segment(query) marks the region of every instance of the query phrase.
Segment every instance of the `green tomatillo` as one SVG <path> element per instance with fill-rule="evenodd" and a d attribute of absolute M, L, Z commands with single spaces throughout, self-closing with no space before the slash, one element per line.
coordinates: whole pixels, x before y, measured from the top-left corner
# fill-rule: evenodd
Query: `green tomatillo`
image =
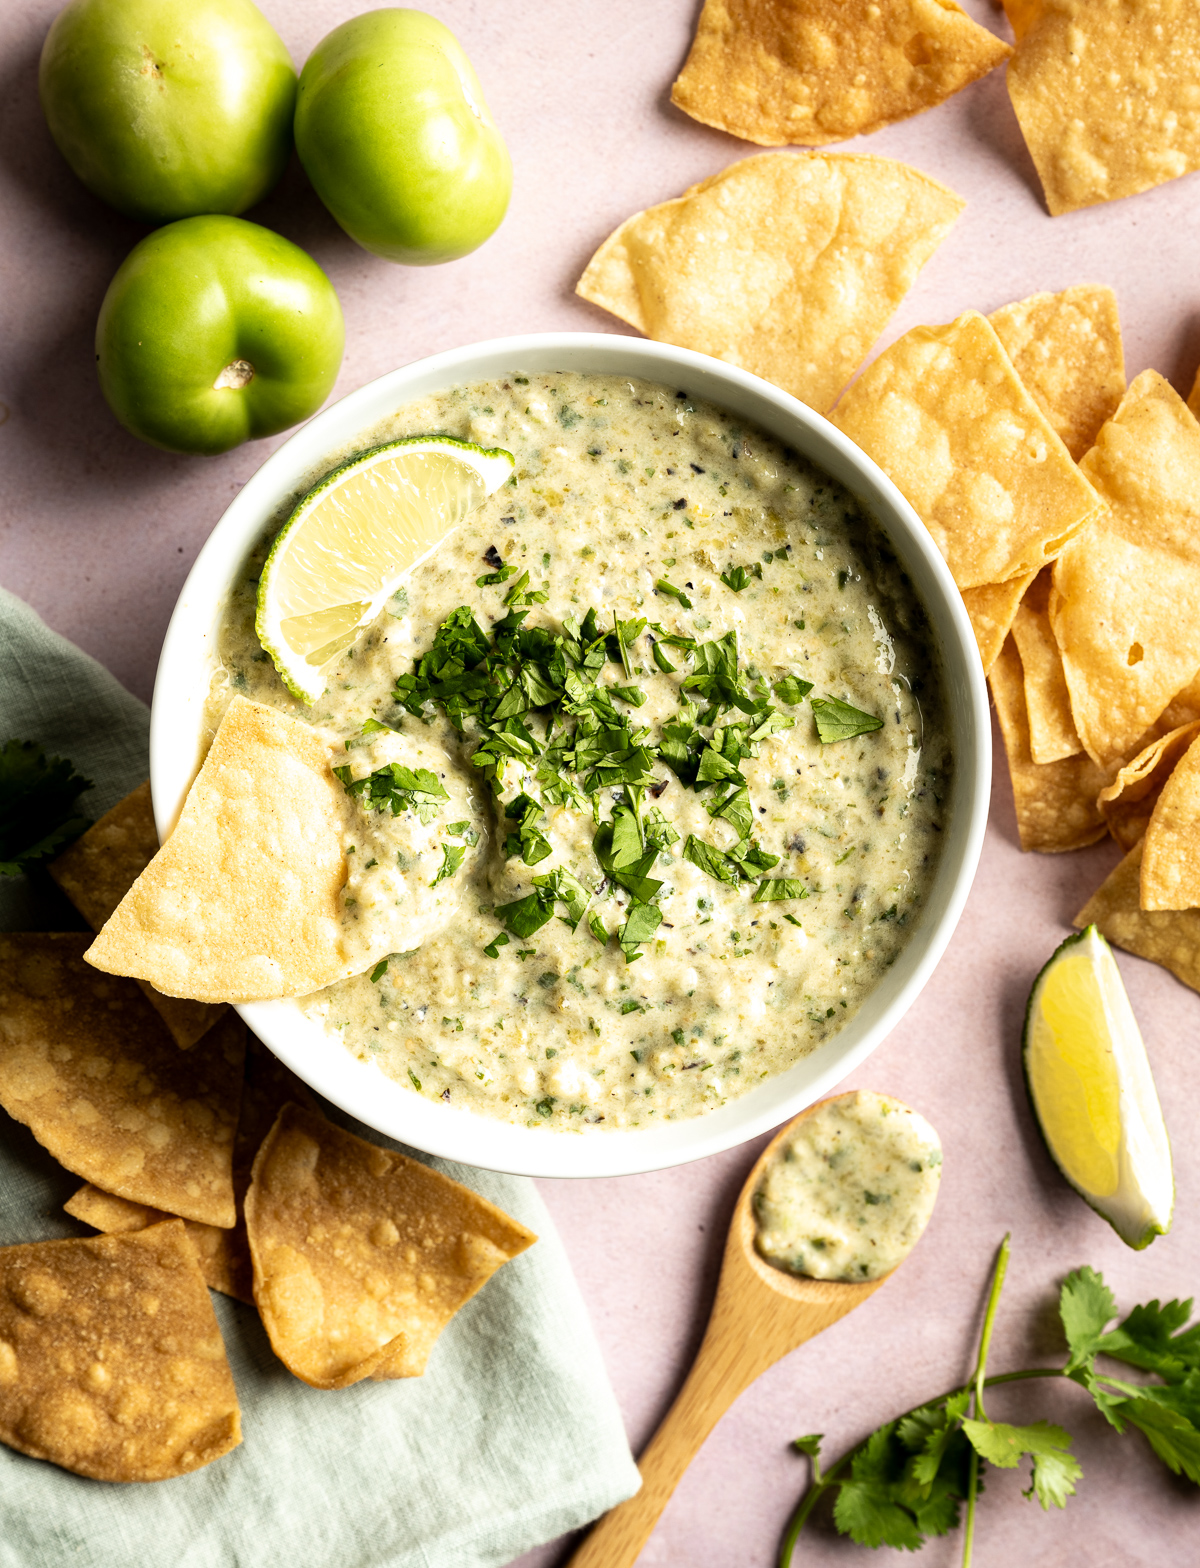
<path fill-rule="evenodd" d="M 290 154 L 296 75 L 285 45 L 251 0 L 72 0 L 54 20 L 42 50 L 39 75 L 40 99 L 52 136 L 74 172 L 91 191 L 128 216 L 151 224 L 202 213 L 239 213 L 261 199 L 279 180 Z"/>
<path fill-rule="evenodd" d="M 102 304 L 96 332 L 96 358 L 101 388 L 117 419 L 138 438 L 173 452 L 214 454 L 284 429 L 313 415 L 333 387 L 344 349 L 344 322 L 338 298 L 326 275 L 304 251 L 272 231 L 236 217 L 209 216 L 184 219 L 158 230 L 137 245 L 114 276 Z"/>
<path fill-rule="evenodd" d="M 301 71 L 294 135 L 299 156 L 316 191 L 341 227 L 364 248 L 389 260 L 416 266 L 458 259 L 483 243 L 501 222 L 509 202 L 512 173 L 508 152 L 486 105 L 478 78 L 453 34 L 442 23 L 418 10 L 392 8 L 370 11 L 337 27 L 318 44 Z"/>

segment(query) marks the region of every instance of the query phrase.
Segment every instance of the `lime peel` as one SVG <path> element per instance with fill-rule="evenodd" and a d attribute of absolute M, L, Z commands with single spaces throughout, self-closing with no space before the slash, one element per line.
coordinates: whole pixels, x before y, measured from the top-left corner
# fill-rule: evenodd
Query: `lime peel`
<path fill-rule="evenodd" d="M 1037 977 L 1029 999 L 1021 1045 L 1025 1077 L 1036 1120 L 1051 1157 L 1071 1186 L 1111 1225 L 1128 1245 L 1139 1250 L 1170 1228 L 1175 1197 L 1169 1142 L 1145 1047 L 1111 949 L 1094 924 L 1063 942 Z"/>
<path fill-rule="evenodd" d="M 274 541 L 260 576 L 256 617 L 256 633 L 292 695 L 309 705 L 325 691 L 331 666 L 377 616 L 408 575 L 433 553 L 458 524 L 510 477 L 516 464 L 511 453 L 439 435 L 405 438 L 363 452 L 330 473 L 303 497 Z"/>

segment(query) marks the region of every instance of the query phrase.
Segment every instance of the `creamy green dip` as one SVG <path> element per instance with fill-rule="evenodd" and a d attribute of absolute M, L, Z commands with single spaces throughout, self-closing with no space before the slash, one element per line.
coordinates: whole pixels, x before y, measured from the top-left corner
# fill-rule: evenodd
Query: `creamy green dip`
<path fill-rule="evenodd" d="M 855 1281 L 878 1279 L 899 1265 L 921 1236 L 932 1213 L 940 1180 L 943 1153 L 936 1133 L 926 1120 L 895 1099 L 867 1091 L 855 1091 L 829 1100 L 802 1121 L 769 1160 L 753 1200 L 757 1250 L 770 1263 L 789 1272 L 824 1280 Z"/>
<path fill-rule="evenodd" d="M 332 672 L 327 693 L 309 710 L 290 697 L 253 633 L 254 596 L 265 551 L 293 502 L 275 516 L 227 601 L 207 718 L 214 728 L 234 691 L 300 716 L 327 734 L 346 782 L 359 788 L 348 824 L 343 920 L 350 949 L 360 922 L 396 931 L 392 958 L 301 1003 L 339 1044 L 422 1095 L 536 1127 L 624 1129 L 704 1113 L 783 1070 L 845 1025 L 903 947 L 920 916 L 938 858 L 951 768 L 940 670 L 922 607 L 879 532 L 842 487 L 755 429 L 676 390 L 607 376 L 514 374 L 504 381 L 452 389 L 407 406 L 360 438 L 355 451 L 404 435 L 439 432 L 513 452 L 515 475 L 430 558 Z M 508 705 L 530 741 L 502 742 L 469 711 L 456 728 L 425 677 L 468 621 L 495 656 L 512 616 L 548 638 L 542 677 L 527 660 Z M 390 763 L 434 773 L 450 798 L 381 809 L 368 781 Z M 546 705 L 553 638 L 580 702 Z M 849 705 L 877 727 L 823 743 L 815 719 L 834 727 L 846 711 L 821 699 Z M 352 453 L 333 454 L 311 482 Z"/>

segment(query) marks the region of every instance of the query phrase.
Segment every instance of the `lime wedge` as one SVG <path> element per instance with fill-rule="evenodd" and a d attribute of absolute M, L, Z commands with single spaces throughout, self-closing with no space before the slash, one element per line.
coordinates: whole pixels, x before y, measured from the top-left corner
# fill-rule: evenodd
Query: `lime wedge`
<path fill-rule="evenodd" d="M 372 449 L 331 473 L 303 498 L 275 540 L 260 577 L 256 621 L 257 635 L 292 694 L 310 705 L 326 688 L 329 668 L 377 616 L 405 577 L 440 545 L 451 531 L 512 475 L 513 454 L 437 435 L 401 440 Z"/>
<path fill-rule="evenodd" d="M 1037 978 L 1028 1003 L 1022 1045 L 1026 1081 L 1036 1117 L 1049 1152 L 1066 1179 L 1132 1248 L 1141 1249 L 1169 1229 L 1175 1196 L 1170 1147 L 1145 1047 L 1110 947 L 1094 925 L 1058 947 Z"/>

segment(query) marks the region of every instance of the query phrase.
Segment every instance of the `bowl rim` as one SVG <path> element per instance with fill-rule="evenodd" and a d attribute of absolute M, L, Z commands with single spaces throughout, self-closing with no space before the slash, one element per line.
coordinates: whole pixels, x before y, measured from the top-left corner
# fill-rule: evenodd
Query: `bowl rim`
<path fill-rule="evenodd" d="M 672 345 L 618 334 L 554 332 L 508 336 L 456 348 L 412 362 L 361 386 L 317 414 L 266 459 L 236 495 L 204 543 L 185 581 L 166 631 L 155 682 L 149 731 L 152 796 L 160 841 L 170 832 L 202 757 L 204 718 L 220 604 L 234 573 L 272 514 L 333 455 L 394 411 L 430 391 L 526 370 L 618 374 L 673 385 L 757 424 L 848 488 L 887 536 L 922 601 L 940 654 L 955 763 L 950 821 L 924 915 L 894 965 L 843 1029 L 807 1056 L 742 1096 L 702 1115 L 645 1128 L 583 1133 L 524 1126 L 425 1099 L 330 1042 L 291 1000 L 240 1004 L 237 1010 L 261 1041 L 316 1091 L 365 1124 L 424 1152 L 484 1168 L 539 1177 L 598 1177 L 661 1170 L 724 1151 L 770 1130 L 827 1094 L 888 1037 L 927 983 L 959 922 L 982 850 L 991 785 L 991 725 L 984 676 L 966 609 L 942 556 L 914 510 L 889 478 L 834 425 L 788 393 L 736 366 Z"/>

